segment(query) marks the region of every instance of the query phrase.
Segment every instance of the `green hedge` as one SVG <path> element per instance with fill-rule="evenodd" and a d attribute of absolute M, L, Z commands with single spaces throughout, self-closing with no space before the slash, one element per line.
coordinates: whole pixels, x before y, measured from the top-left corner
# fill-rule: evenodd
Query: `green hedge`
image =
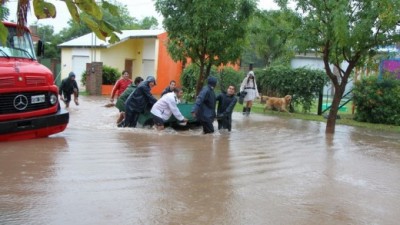
<path fill-rule="evenodd" d="M 353 90 L 354 96 L 353 100 L 356 107 L 356 110 L 354 118 L 357 121 L 364 122 L 385 124 L 400 125 L 400 80 L 390 77 L 386 77 L 379 79 L 375 76 L 371 76 L 360 81 L 356 82 L 355 86 Z"/>
<path fill-rule="evenodd" d="M 242 72 L 234 70 L 232 67 L 225 67 L 224 69 L 220 70 L 220 71 L 216 76 L 218 80 L 217 89 L 217 90 L 222 91 L 226 91 L 229 85 L 234 85 L 235 87 L 236 92 L 239 92 L 240 85 L 242 81 L 245 76 Z"/>
<path fill-rule="evenodd" d="M 218 72 L 216 67 L 212 67 L 210 74 L 210 76 L 215 76 L 218 81 L 217 85 L 214 92 L 218 93 L 222 90 L 226 91 L 227 87 L 230 85 L 235 85 L 236 91 L 239 91 L 240 83 L 242 81 L 243 77 L 242 73 L 237 71 L 230 67 L 226 67 Z M 183 88 L 184 94 L 183 99 L 188 102 L 193 102 L 195 99 L 196 89 L 196 85 L 199 75 L 199 67 L 195 64 L 189 64 L 183 71 L 181 75 L 181 83 Z M 205 80 L 204 85 L 208 84 Z"/>
<path fill-rule="evenodd" d="M 304 68 L 298 68 L 294 69 L 284 66 L 276 66 L 261 70 L 255 70 L 259 92 L 263 95 L 279 97 L 282 97 L 286 95 L 292 95 L 292 105 L 300 104 L 304 112 L 309 112 L 313 103 L 318 95 L 318 94 L 328 82 L 328 79 L 324 71 L 320 70 Z"/>
<path fill-rule="evenodd" d="M 121 77 L 121 73 L 118 69 L 105 65 L 103 65 L 102 72 L 102 84 L 105 85 L 114 85 L 119 78 Z M 81 82 L 84 87 L 86 84 L 86 79 L 87 75 L 86 71 L 82 73 Z"/>

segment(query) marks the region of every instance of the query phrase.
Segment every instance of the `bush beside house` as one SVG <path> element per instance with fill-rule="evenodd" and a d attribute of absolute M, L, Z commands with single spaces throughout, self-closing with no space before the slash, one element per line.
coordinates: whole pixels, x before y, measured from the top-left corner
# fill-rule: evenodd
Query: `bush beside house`
<path fill-rule="evenodd" d="M 356 111 L 354 116 L 354 120 L 361 122 L 375 123 L 396 125 L 400 125 L 400 80 L 396 79 L 393 77 L 387 76 L 380 79 L 376 76 L 370 76 L 355 83 L 354 94 L 353 100 L 356 107 Z"/>
<path fill-rule="evenodd" d="M 103 65 L 102 70 L 102 84 L 101 91 L 102 95 L 107 95 L 111 94 L 112 89 L 116 82 L 121 76 L 121 72 L 117 69 L 106 65 Z M 83 86 L 86 86 L 87 76 L 86 70 L 82 75 L 81 82 Z"/>
<path fill-rule="evenodd" d="M 116 82 L 121 76 L 121 72 L 117 69 L 106 65 L 103 65 L 102 72 L 102 84 L 105 85 L 114 85 Z M 81 82 L 84 87 L 86 85 L 87 77 L 87 72 L 85 71 L 82 75 Z"/>

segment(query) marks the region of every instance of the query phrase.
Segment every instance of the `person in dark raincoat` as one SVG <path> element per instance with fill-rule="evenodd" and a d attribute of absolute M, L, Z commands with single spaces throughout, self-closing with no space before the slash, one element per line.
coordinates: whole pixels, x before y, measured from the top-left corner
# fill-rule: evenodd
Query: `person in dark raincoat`
<path fill-rule="evenodd" d="M 156 79 L 152 76 L 148 76 L 145 81 L 141 82 L 135 91 L 130 94 L 125 103 L 125 119 L 120 126 L 127 127 L 136 127 L 138 119 L 140 114 L 145 112 L 145 110 L 150 110 L 153 105 L 157 100 L 151 93 L 151 88 L 156 85 Z"/>
<path fill-rule="evenodd" d="M 227 92 L 223 92 L 217 96 L 216 100 L 218 104 L 217 111 L 218 130 L 219 129 L 228 129 L 228 131 L 231 131 L 232 117 L 232 113 L 235 106 L 237 102 L 237 100 L 235 96 L 235 86 L 231 85 L 227 88 Z"/>
<path fill-rule="evenodd" d="M 79 91 L 77 83 L 75 79 L 76 75 L 72 72 L 70 72 L 68 76 L 68 78 L 63 79 L 60 86 L 59 91 L 60 99 L 65 103 L 65 107 L 68 108 L 71 100 L 71 96 L 73 93 L 74 97 L 74 101 L 76 105 L 79 105 L 78 99 L 79 93 Z"/>
<path fill-rule="evenodd" d="M 119 109 L 120 115 L 118 119 L 117 120 L 117 124 L 119 124 L 125 117 L 125 102 L 131 93 L 134 92 L 139 84 L 143 81 L 143 78 L 139 76 L 135 78 L 134 82 L 130 84 L 120 96 L 119 96 L 115 105 L 115 107 Z"/>
<path fill-rule="evenodd" d="M 213 122 L 216 116 L 215 114 L 216 98 L 215 94 L 214 89 L 217 83 L 217 78 L 210 76 L 207 80 L 208 85 L 203 88 L 197 97 L 196 101 L 191 111 L 193 117 L 196 117 L 201 124 L 202 125 L 204 134 L 210 133 L 214 132 Z"/>

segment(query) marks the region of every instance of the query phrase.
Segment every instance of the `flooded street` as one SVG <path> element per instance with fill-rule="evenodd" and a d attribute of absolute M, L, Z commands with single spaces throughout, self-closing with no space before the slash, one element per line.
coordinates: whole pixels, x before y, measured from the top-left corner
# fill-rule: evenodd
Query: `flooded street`
<path fill-rule="evenodd" d="M 389 225 L 400 224 L 400 145 L 399 134 L 374 131 L 338 125 L 334 136 L 326 136 L 324 123 L 252 114 L 247 119 L 238 113 L 234 113 L 231 133 L 218 131 L 212 135 L 203 135 L 201 128 L 178 131 L 170 129 L 160 132 L 147 128 L 117 128 L 115 122 L 118 116 L 118 109 L 103 107 L 107 98 L 81 96 L 81 106 L 72 105 L 70 109 L 70 123 L 64 132 L 44 139 L 0 143 L 0 224 L 11 225 L 45 224 L 58 225 L 158 224 L 273 225 L 369 224 L 378 225 Z"/>

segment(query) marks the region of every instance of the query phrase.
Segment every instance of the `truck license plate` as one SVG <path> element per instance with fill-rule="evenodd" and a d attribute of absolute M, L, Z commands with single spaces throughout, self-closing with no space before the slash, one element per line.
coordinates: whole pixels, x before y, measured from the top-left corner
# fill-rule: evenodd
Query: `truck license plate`
<path fill-rule="evenodd" d="M 36 96 L 31 96 L 31 104 L 41 103 L 45 102 L 45 95 L 34 95 Z"/>

